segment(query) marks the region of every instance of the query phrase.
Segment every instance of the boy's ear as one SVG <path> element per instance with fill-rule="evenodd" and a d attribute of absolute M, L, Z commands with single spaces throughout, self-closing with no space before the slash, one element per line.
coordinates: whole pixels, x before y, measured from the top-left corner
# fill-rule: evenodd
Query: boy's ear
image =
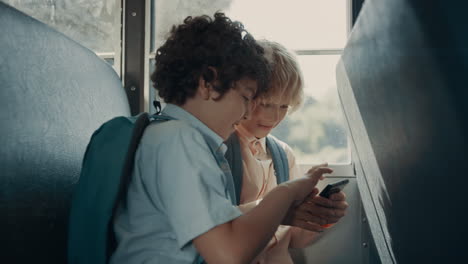
<path fill-rule="evenodd" d="M 202 72 L 202 77 L 208 82 L 214 82 L 218 79 L 217 75 L 217 71 L 216 68 L 212 67 L 213 66 L 209 66 L 205 68 L 203 74 Z"/>
<path fill-rule="evenodd" d="M 199 83 L 197 93 L 200 94 L 201 98 L 202 98 L 205 100 L 209 100 L 212 88 L 211 84 L 204 79 L 203 76 L 200 76 L 199 79 Z"/>
<path fill-rule="evenodd" d="M 217 72 L 215 68 L 210 66 L 206 69 L 208 70 L 208 74 L 202 74 L 199 78 L 199 87 L 198 91 L 203 99 L 208 100 L 211 98 L 217 98 L 219 97 L 219 93 L 215 90 L 213 84 L 216 82 L 217 78 Z"/>

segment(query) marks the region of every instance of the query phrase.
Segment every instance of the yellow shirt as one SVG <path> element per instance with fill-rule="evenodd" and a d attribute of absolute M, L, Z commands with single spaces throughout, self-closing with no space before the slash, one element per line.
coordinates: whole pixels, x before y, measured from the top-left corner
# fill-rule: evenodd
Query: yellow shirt
<path fill-rule="evenodd" d="M 238 126 L 236 132 L 239 138 L 243 164 L 243 173 L 242 190 L 240 200 L 240 207 L 241 211 L 246 212 L 258 204 L 263 197 L 271 190 L 277 186 L 276 177 L 274 174 L 274 168 L 271 156 L 266 150 L 266 142 L 265 138 L 257 139 L 242 127 Z M 293 263 L 288 250 L 289 247 L 302 248 L 310 244 L 318 234 L 300 228 L 287 226 L 280 226 L 274 236 L 265 249 L 252 263 L 271 264 L 282 264 Z M 282 148 L 284 149 L 288 159 L 290 179 L 302 177 L 291 148 L 284 142 L 277 140 Z"/>

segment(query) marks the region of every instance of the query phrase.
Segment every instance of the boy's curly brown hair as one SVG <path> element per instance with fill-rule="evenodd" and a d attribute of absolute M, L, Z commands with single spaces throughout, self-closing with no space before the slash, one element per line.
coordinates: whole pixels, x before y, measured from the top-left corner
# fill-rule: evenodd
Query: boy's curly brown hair
<path fill-rule="evenodd" d="M 150 76 L 154 87 L 159 91 L 159 95 L 168 103 L 183 105 L 187 99 L 194 96 L 198 87 L 198 82 L 201 75 L 207 82 L 211 82 L 215 90 L 221 94 L 220 98 L 230 89 L 234 86 L 236 81 L 246 77 L 256 81 L 258 86 L 257 95 L 262 94 L 268 84 L 271 75 L 267 60 L 263 56 L 263 48 L 257 44 L 254 38 L 246 31 L 241 23 L 232 21 L 222 13 L 216 12 L 213 19 L 205 15 L 197 17 L 187 17 L 182 24 L 173 27 L 166 42 L 157 50 L 155 58 L 156 62 L 155 72 Z M 212 69 L 216 69 L 216 74 Z"/>

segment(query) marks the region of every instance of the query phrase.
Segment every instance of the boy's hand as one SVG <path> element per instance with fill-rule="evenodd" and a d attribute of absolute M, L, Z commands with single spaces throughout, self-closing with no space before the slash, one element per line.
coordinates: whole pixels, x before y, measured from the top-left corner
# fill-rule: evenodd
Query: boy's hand
<path fill-rule="evenodd" d="M 310 231 L 317 232 L 323 232 L 324 230 L 320 223 L 322 222 L 321 218 L 309 213 L 309 207 L 306 203 L 307 200 L 297 205 L 298 206 L 293 205 L 288 212 L 285 218 L 282 223 L 282 225 L 286 225 L 293 226 L 305 229 Z M 309 197 L 315 197 L 318 193 L 318 189 L 314 188 L 312 192 L 310 193 Z"/>
<path fill-rule="evenodd" d="M 294 202 L 283 222 L 284 225 L 290 225 L 300 227 L 312 231 L 320 232 L 324 229 L 316 222 L 320 222 L 320 218 L 315 214 L 308 213 L 309 205 L 304 206 L 306 198 L 315 197 L 318 193 L 318 189 L 315 187 L 319 180 L 324 179 L 323 174 L 333 172 L 333 170 L 327 167 L 327 162 L 313 167 L 306 173 L 304 177 L 289 181 L 282 184 L 288 187 L 294 196 Z"/>
<path fill-rule="evenodd" d="M 329 165 L 326 163 L 312 167 L 303 177 L 285 182 L 281 184 L 289 188 L 290 192 L 293 196 L 296 205 L 301 203 L 305 198 L 311 194 L 319 180 L 324 179 L 323 174 L 328 173 L 332 173 L 333 171 L 332 169 L 327 167 Z"/>
<path fill-rule="evenodd" d="M 339 221 L 346 213 L 346 209 L 348 208 L 348 204 L 346 201 L 346 196 L 344 192 L 341 191 L 332 195 L 328 199 L 320 196 L 316 196 L 316 192 L 311 193 L 304 202 L 291 210 L 288 214 L 290 225 L 295 226 L 309 230 L 318 232 L 323 231 L 323 225 L 333 224 Z"/>

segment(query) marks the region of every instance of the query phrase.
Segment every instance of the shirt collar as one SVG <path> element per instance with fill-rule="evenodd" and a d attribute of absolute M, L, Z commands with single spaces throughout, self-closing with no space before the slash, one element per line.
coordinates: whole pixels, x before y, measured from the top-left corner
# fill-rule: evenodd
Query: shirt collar
<path fill-rule="evenodd" d="M 162 110 L 162 114 L 170 116 L 178 120 L 185 121 L 198 130 L 199 130 L 207 142 L 210 148 L 215 152 L 219 150 L 224 154 L 226 152 L 227 148 L 223 141 L 222 137 L 217 134 L 192 114 L 181 107 L 173 104 L 166 104 L 165 108 Z"/>

